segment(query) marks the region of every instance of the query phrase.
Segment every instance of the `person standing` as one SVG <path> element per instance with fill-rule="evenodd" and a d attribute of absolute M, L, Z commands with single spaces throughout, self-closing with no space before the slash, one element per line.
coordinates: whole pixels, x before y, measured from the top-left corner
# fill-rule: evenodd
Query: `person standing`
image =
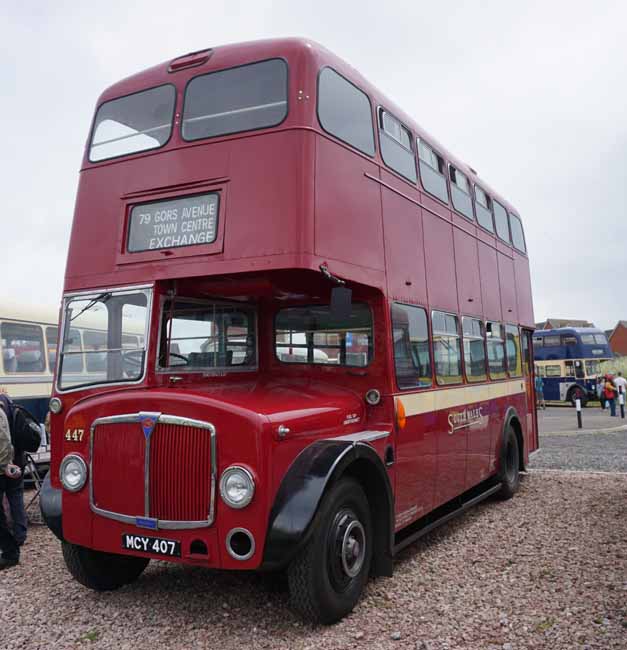
<path fill-rule="evenodd" d="M 27 534 L 27 517 L 24 505 L 24 472 L 26 464 L 26 455 L 24 450 L 20 449 L 14 437 L 12 435 L 12 442 L 14 451 L 13 462 L 20 470 L 21 476 L 9 482 L 5 493 L 8 502 L 12 525 L 12 531 L 18 545 L 21 546 L 25 543 Z M 0 394 L 0 408 L 3 409 L 9 420 L 11 420 L 13 411 L 13 403 L 7 395 Z"/>
<path fill-rule="evenodd" d="M 8 417 L 2 405 L 0 405 L 0 505 L 6 490 L 11 488 L 11 482 L 21 477 L 21 470 L 13 462 L 14 449 L 12 443 Z M 4 508 L 0 506 L 0 571 L 19 564 L 20 548 L 8 526 L 4 512 Z"/>
<path fill-rule="evenodd" d="M 535 380 L 534 381 L 536 396 L 536 404 L 539 408 L 540 405 L 544 411 L 546 408 L 544 395 L 544 390 L 543 379 L 538 375 L 536 370 Z"/>
<path fill-rule="evenodd" d="M 622 394 L 624 398 L 626 405 L 627 403 L 627 380 L 622 376 L 622 372 L 619 371 L 614 379 L 614 384 L 618 392 L 618 395 Z"/>
<path fill-rule="evenodd" d="M 608 374 L 605 378 L 605 385 L 604 394 L 606 401 L 609 405 L 610 409 L 610 415 L 615 418 L 616 414 L 616 389 L 612 380 Z"/>
<path fill-rule="evenodd" d="M 596 381 L 596 386 L 597 394 L 600 404 L 601 409 L 605 411 L 606 405 L 604 393 L 605 385 L 605 377 L 598 375 Z"/>

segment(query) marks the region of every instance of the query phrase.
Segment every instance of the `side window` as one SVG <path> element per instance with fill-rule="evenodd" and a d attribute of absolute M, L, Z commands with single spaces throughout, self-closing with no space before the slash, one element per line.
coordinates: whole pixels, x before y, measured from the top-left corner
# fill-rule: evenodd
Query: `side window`
<path fill-rule="evenodd" d="M 441 385 L 461 383 L 462 379 L 461 348 L 457 316 L 448 313 L 433 311 L 432 316 L 433 344 L 434 352 L 434 363 L 437 383 Z"/>
<path fill-rule="evenodd" d="M 548 377 L 560 377 L 562 373 L 561 366 L 559 365 L 547 365 L 545 368 L 545 376 Z"/>
<path fill-rule="evenodd" d="M 475 185 L 475 208 L 478 224 L 493 234 L 494 232 L 494 228 L 491 204 L 490 198 L 479 186 Z"/>
<path fill-rule="evenodd" d="M 520 335 L 518 327 L 513 325 L 506 325 L 506 341 L 507 359 L 509 375 L 513 377 L 521 376 L 522 372 L 522 367 L 520 343 Z"/>
<path fill-rule="evenodd" d="M 462 322 L 463 334 L 464 361 L 465 365 L 466 377 L 469 382 L 482 381 L 487 379 L 486 365 L 484 327 L 482 322 L 477 319 L 467 317 L 463 317 Z"/>
<path fill-rule="evenodd" d="M 45 351 L 41 326 L 21 323 L 2 323 L 0 330 L 1 337 L 4 369 L 6 373 L 40 373 L 45 371 Z"/>
<path fill-rule="evenodd" d="M 418 140 L 418 150 L 420 174 L 423 186 L 426 191 L 446 203 L 448 203 L 448 194 L 445 175 L 444 174 L 444 161 L 427 143 L 422 140 Z"/>
<path fill-rule="evenodd" d="M 368 96 L 362 91 L 332 69 L 327 67 L 322 70 L 319 75 L 317 108 L 319 121 L 322 128 L 332 135 L 370 156 L 374 155 L 375 149 L 371 106 Z"/>
<path fill-rule="evenodd" d="M 544 337 L 544 346 L 551 347 L 555 347 L 560 346 L 561 342 L 561 339 L 559 335 L 548 335 Z"/>
<path fill-rule="evenodd" d="M 401 124 L 398 120 L 384 109 L 380 109 L 379 113 L 380 119 L 379 127 L 381 154 L 386 165 L 409 180 L 416 183 L 417 177 L 415 158 L 411 148 L 411 135 L 408 129 Z"/>
<path fill-rule="evenodd" d="M 430 387 L 432 383 L 432 373 L 427 316 L 425 310 L 419 307 L 393 303 L 392 308 L 392 329 L 395 365 L 397 383 L 400 389 L 421 388 Z"/>
<path fill-rule="evenodd" d="M 503 379 L 506 375 L 506 369 L 505 346 L 503 326 L 499 323 L 488 321 L 486 325 L 486 336 L 488 361 L 490 376 L 493 379 Z"/>
<path fill-rule="evenodd" d="M 526 248 L 523 230 L 521 221 L 519 217 L 509 212 L 510 225 L 512 237 L 514 247 L 520 251 L 526 254 Z"/>
<path fill-rule="evenodd" d="M 469 219 L 473 220 L 472 200 L 470 194 L 470 186 L 467 177 L 453 166 L 449 166 L 449 174 L 451 182 L 451 196 L 454 209 Z"/>
<path fill-rule="evenodd" d="M 543 341 L 544 337 L 540 336 L 534 336 L 533 339 L 533 347 L 535 348 L 542 347 L 543 345 Z"/>
<path fill-rule="evenodd" d="M 499 238 L 508 243 L 511 243 L 509 229 L 507 212 L 503 206 L 496 201 L 493 201 L 495 221 L 496 225 L 496 231 Z"/>

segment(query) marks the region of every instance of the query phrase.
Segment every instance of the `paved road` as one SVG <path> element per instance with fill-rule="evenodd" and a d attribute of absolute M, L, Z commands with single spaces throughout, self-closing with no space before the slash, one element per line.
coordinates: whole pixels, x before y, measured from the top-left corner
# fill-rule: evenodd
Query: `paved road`
<path fill-rule="evenodd" d="M 538 417 L 540 433 L 540 451 L 533 456 L 530 465 L 531 469 L 556 469 L 604 471 L 615 472 L 627 472 L 627 419 L 613 418 L 598 408 L 584 408 L 582 414 L 584 428 L 581 432 L 577 430 L 576 414 L 573 408 L 550 407 L 540 412 Z"/>

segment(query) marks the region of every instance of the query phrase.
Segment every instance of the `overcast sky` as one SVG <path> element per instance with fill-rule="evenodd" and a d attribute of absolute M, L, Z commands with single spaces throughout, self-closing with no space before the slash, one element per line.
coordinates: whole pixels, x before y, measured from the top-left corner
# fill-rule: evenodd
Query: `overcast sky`
<path fill-rule="evenodd" d="M 212 0 L 208 2 L 110 1 L 103 3 L 21 1 L 0 3 L 0 55 L 2 152 L 0 163 L 2 250 L 0 257 L 0 302 L 57 306 L 61 294 L 66 253 L 82 151 L 97 97 L 105 87 L 133 73 L 186 52 L 227 43 L 278 36 L 304 36 L 316 40 L 343 57 L 516 206 L 523 216 L 530 255 L 536 320 L 552 317 L 586 318 L 607 329 L 627 315 L 627 4 L 622 2 L 422 2 L 317 0 L 313 2 Z"/>

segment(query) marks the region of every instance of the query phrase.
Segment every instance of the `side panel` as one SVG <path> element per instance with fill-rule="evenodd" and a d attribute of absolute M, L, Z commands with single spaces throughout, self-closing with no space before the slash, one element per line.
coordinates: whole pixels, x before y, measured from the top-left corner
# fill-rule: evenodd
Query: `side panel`
<path fill-rule="evenodd" d="M 483 316 L 483 308 L 477 242 L 473 236 L 455 227 L 454 232 L 455 256 L 458 297 L 460 309 L 463 314 Z"/>
<path fill-rule="evenodd" d="M 498 270 L 500 287 L 501 299 L 502 317 L 503 321 L 517 323 L 518 321 L 518 309 L 517 304 L 513 262 L 510 258 L 498 252 Z"/>
<path fill-rule="evenodd" d="M 423 304 L 427 303 L 423 234 L 421 212 L 420 208 L 408 200 L 386 188 L 381 187 L 384 224 L 388 291 L 392 299 L 400 301 L 406 300 Z"/>
<path fill-rule="evenodd" d="M 431 308 L 458 312 L 457 288 L 456 283 L 454 246 L 453 241 L 453 226 L 423 209 L 424 238 L 425 246 L 425 262 L 427 270 L 427 284 L 429 301 Z"/>
<path fill-rule="evenodd" d="M 381 201 L 379 184 L 368 179 L 365 174 L 379 177 L 378 168 L 375 164 L 324 137 L 318 137 L 316 157 L 315 218 L 315 253 L 319 256 L 380 270 L 384 270 L 383 238 L 381 216 Z"/>
<path fill-rule="evenodd" d="M 482 298 L 485 318 L 493 320 L 501 320 L 501 315 L 500 289 L 499 285 L 497 261 L 497 253 L 492 247 L 478 240 L 478 251 Z"/>
<path fill-rule="evenodd" d="M 514 266 L 515 282 L 518 305 L 518 319 L 520 323 L 527 325 L 534 325 L 534 318 L 529 263 L 527 259 L 515 253 L 514 254 Z"/>

